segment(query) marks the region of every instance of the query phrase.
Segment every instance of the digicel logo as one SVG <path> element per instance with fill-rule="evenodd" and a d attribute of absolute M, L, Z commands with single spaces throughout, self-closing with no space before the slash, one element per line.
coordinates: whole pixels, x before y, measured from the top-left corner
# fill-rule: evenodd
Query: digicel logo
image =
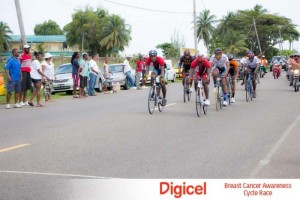
<path fill-rule="evenodd" d="M 184 195 L 206 195 L 206 182 L 205 182 L 201 185 L 189 185 L 184 182 L 181 185 L 173 184 L 173 182 L 160 182 L 160 195 L 164 195 L 168 193 L 168 191 L 170 195 L 174 195 L 175 198 L 180 198 Z"/>

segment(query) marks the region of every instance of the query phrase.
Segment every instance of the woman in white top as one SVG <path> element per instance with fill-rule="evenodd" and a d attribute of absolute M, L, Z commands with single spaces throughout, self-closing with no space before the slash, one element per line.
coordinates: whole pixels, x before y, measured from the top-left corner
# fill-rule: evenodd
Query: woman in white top
<path fill-rule="evenodd" d="M 51 94 L 53 90 L 54 71 L 54 65 L 51 60 L 52 59 L 52 55 L 50 53 L 46 53 L 44 57 L 45 59 L 42 63 L 42 72 L 50 79 L 46 79 L 42 78 L 42 81 L 44 85 L 44 89 L 45 101 L 51 101 Z"/>
<path fill-rule="evenodd" d="M 42 77 L 44 77 L 49 80 L 51 80 L 42 72 L 42 68 L 40 62 L 41 60 L 42 62 L 42 56 L 43 56 L 41 52 L 34 52 L 34 56 L 37 58 L 31 62 L 31 72 L 30 72 L 32 83 L 34 84 L 34 88 L 35 88 L 33 92 L 29 102 L 27 103 L 31 106 L 34 106 L 33 102 L 32 102 L 35 96 L 37 96 L 37 103 L 36 107 L 43 107 L 41 103 L 40 105 L 40 97 L 41 81 Z"/>

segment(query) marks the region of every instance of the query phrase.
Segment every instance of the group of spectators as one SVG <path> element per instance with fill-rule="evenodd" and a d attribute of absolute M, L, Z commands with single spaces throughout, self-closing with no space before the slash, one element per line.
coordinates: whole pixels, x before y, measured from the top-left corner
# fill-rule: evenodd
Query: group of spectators
<path fill-rule="evenodd" d="M 24 45 L 22 54 L 20 55 L 18 49 L 12 49 L 12 56 L 7 61 L 5 67 L 4 66 L 7 76 L 7 94 L 6 98 L 7 102 L 6 106 L 7 110 L 11 108 L 11 96 L 14 92 L 15 97 L 13 108 L 21 108 L 24 106 L 29 106 L 44 107 L 41 103 L 41 87 L 44 91 L 45 102 L 52 102 L 51 96 L 53 89 L 54 71 L 55 69 L 52 60 L 52 56 L 49 52 L 44 55 L 40 52 L 34 52 L 32 57 L 29 45 Z M 84 53 L 80 56 L 79 52 L 74 52 L 71 59 L 72 68 L 73 90 L 73 98 L 84 98 L 88 96 L 97 96 L 94 89 L 97 78 L 101 77 L 103 81 L 103 93 L 105 94 L 109 93 L 107 79 L 109 76 L 108 58 L 104 59 L 103 74 L 101 71 L 97 63 L 99 59 L 99 54 L 95 53 L 91 54 L 91 60 L 89 57 L 88 53 Z M 136 76 L 135 83 L 130 64 L 132 57 L 129 53 L 125 57 L 123 71 L 127 78 L 129 83 L 130 89 L 137 89 L 146 88 L 144 79 L 146 71 L 145 64 L 145 57 L 140 56 L 136 63 Z M 33 90 L 31 97 L 27 99 L 27 90 Z M 142 86 L 141 88 L 139 82 L 142 77 Z M 32 103 L 36 96 L 36 104 Z M 79 86 L 79 94 L 77 94 L 77 89 Z"/>
<path fill-rule="evenodd" d="M 23 53 L 19 56 L 19 49 L 12 49 L 12 56 L 8 59 L 4 68 L 7 75 L 7 94 L 6 99 L 7 101 L 6 108 L 9 109 L 11 108 L 10 102 L 12 93 L 14 92 L 15 96 L 14 108 L 21 108 L 24 106 L 34 106 L 33 101 L 34 97 L 37 96 L 37 102 L 36 107 L 44 107 L 40 102 L 40 90 L 43 83 L 45 99 L 46 102 L 51 101 L 52 83 L 54 79 L 54 65 L 52 61 L 52 56 L 50 53 L 46 53 L 44 58 L 42 52 L 34 52 L 35 59 L 32 61 L 32 56 L 30 52 L 30 45 L 23 45 Z M 35 88 L 29 101 L 27 101 L 27 91 L 32 89 L 32 83 Z"/>

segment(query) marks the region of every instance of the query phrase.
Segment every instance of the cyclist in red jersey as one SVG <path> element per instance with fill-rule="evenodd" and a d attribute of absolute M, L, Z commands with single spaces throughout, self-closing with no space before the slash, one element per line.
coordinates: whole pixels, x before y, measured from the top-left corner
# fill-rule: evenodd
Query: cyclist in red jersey
<path fill-rule="evenodd" d="M 149 53 L 149 57 L 147 58 L 145 62 L 146 68 L 146 81 L 150 70 L 152 71 L 151 74 L 151 85 L 152 85 L 154 80 L 153 79 L 152 77 L 156 75 L 160 75 L 161 79 L 161 84 L 162 88 L 163 98 L 162 102 L 163 106 L 165 106 L 167 101 L 166 98 L 166 81 L 164 77 L 165 75 L 165 67 L 166 65 L 164 59 L 161 57 L 157 56 L 157 52 L 155 50 L 151 50 Z"/>
<path fill-rule="evenodd" d="M 191 64 L 190 75 L 190 82 L 192 78 L 194 78 L 200 77 L 202 80 L 203 85 L 206 98 L 206 99 L 204 102 L 204 104 L 208 106 L 210 105 L 209 98 L 209 89 L 208 85 L 210 84 L 210 79 L 211 65 L 209 61 L 207 60 L 203 54 L 198 54 L 195 60 L 193 60 Z M 198 81 L 199 80 L 195 79 L 195 87 L 197 86 L 198 82 Z"/>

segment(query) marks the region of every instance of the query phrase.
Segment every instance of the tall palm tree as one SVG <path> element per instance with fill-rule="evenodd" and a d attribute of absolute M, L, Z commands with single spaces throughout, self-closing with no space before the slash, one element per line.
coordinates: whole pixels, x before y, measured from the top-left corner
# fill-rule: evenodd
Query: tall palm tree
<path fill-rule="evenodd" d="M 203 10 L 197 18 L 197 33 L 198 41 L 202 39 L 203 39 L 205 46 L 208 47 L 210 38 L 211 38 L 212 33 L 214 30 L 213 24 L 216 22 L 216 16 L 214 15 L 210 15 L 210 10 Z"/>
<path fill-rule="evenodd" d="M 8 25 L 4 22 L 0 21 L 0 49 L 8 50 L 9 48 L 9 44 L 8 44 L 11 39 L 13 39 L 8 35 L 11 34 L 12 34 L 12 32 Z"/>
<path fill-rule="evenodd" d="M 228 29 L 232 28 L 229 26 L 231 26 L 232 20 L 235 16 L 234 12 L 230 11 L 226 13 L 228 14 L 224 16 L 223 17 L 220 21 L 220 24 L 218 26 L 218 30 L 223 34 L 225 34 L 228 30 Z"/>
<path fill-rule="evenodd" d="M 245 36 L 239 32 L 231 31 L 229 31 L 222 39 L 217 45 L 223 49 L 225 53 L 232 53 L 235 55 L 239 53 L 245 52 L 248 49 L 245 40 Z"/>
<path fill-rule="evenodd" d="M 99 44 L 107 50 L 124 50 L 124 47 L 129 45 L 128 44 L 131 39 L 130 33 L 131 35 L 131 30 L 129 26 L 125 24 L 125 21 L 120 16 L 116 15 L 111 15 L 113 16 L 109 16 L 107 21 L 103 25 L 100 37 L 101 39 Z"/>

